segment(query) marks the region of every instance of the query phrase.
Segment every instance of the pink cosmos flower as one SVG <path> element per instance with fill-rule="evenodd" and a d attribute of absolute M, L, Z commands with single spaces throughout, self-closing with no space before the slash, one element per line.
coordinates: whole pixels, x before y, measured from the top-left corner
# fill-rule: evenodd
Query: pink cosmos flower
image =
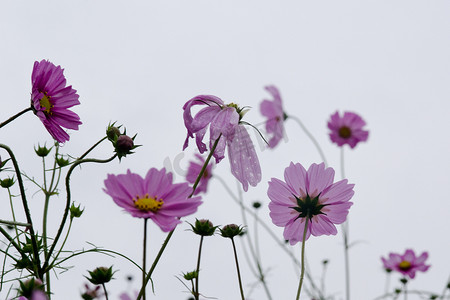
<path fill-rule="evenodd" d="M 428 253 L 424 252 L 417 258 L 413 250 L 407 249 L 403 255 L 395 253 L 390 253 L 388 260 L 382 257 L 381 259 L 384 265 L 384 268 L 388 270 L 394 270 L 400 273 L 405 276 L 408 275 L 412 280 L 415 276 L 416 271 L 420 271 L 424 272 L 427 271 L 430 265 L 425 265 L 425 261 L 428 257 Z"/>
<path fill-rule="evenodd" d="M 66 131 L 61 128 L 64 127 L 68 129 L 78 130 L 78 126 L 82 124 L 78 115 L 67 108 L 80 104 L 78 100 L 79 96 L 71 86 L 66 86 L 66 80 L 63 74 L 63 69 L 46 60 L 34 63 L 32 75 L 32 87 L 31 104 L 34 112 L 39 118 L 53 138 L 61 144 L 69 140 L 69 136 Z"/>
<path fill-rule="evenodd" d="M 269 141 L 269 147 L 273 148 L 279 143 L 283 136 L 283 132 L 284 128 L 283 123 L 286 118 L 286 116 L 283 110 L 281 98 L 279 91 L 275 86 L 271 85 L 264 88 L 273 96 L 273 101 L 268 100 L 264 100 L 261 104 L 260 109 L 263 116 L 267 117 L 266 126 L 266 130 L 268 134 L 273 134 Z"/>
<path fill-rule="evenodd" d="M 193 138 L 195 134 L 197 146 L 200 152 L 203 153 L 207 150 L 206 146 L 202 141 L 208 127 L 210 127 L 210 139 L 209 148 L 211 149 L 218 138 L 222 136 L 219 140 L 218 144 L 213 155 L 218 163 L 224 158 L 225 147 L 227 142 L 232 140 L 240 118 L 239 114 L 234 106 L 228 106 L 218 97 L 210 95 L 199 95 L 188 101 L 183 107 L 184 112 L 183 116 L 185 125 L 188 131 L 183 150 L 187 148 L 189 142 L 189 138 Z M 208 106 L 199 111 L 193 119 L 191 112 L 191 108 L 197 105 L 204 105 Z"/>
<path fill-rule="evenodd" d="M 318 164 L 312 164 L 307 171 L 300 163 L 296 164 L 292 163 L 285 169 L 284 176 L 285 182 L 273 177 L 269 182 L 268 195 L 271 200 L 269 204 L 270 214 L 273 223 L 278 226 L 284 227 L 284 238 L 289 241 L 292 246 L 303 239 L 303 234 L 306 222 L 308 222 L 307 230 L 305 240 L 309 238 L 311 234 L 315 236 L 326 235 L 337 235 L 337 230 L 334 224 L 340 224 L 345 222 L 349 208 L 353 203 L 348 201 L 352 198 L 354 193 L 353 188 L 354 184 L 348 184 L 346 179 L 333 183 L 335 171 L 331 168 L 325 168 L 324 163 Z"/>
<path fill-rule="evenodd" d="M 171 231 L 181 222 L 179 218 L 196 212 L 198 207 L 201 203 L 201 197 L 188 198 L 192 190 L 188 183 L 183 183 L 173 184 L 172 173 L 166 173 L 165 168 L 159 170 L 152 168 L 148 172 L 145 178 L 128 170 L 126 174 L 116 175 L 108 174 L 107 178 L 104 182 L 105 186 L 104 191 L 113 198 L 113 201 L 119 206 L 123 208 L 134 217 L 143 218 L 150 218 L 165 232 Z"/>
<path fill-rule="evenodd" d="M 228 145 L 228 152 L 232 174 L 242 183 L 244 191 L 248 191 L 248 184 L 255 186 L 261 181 L 261 172 L 258 158 L 256 152 L 246 129 L 240 124 L 243 113 L 241 109 L 234 104 L 225 105 L 221 99 L 215 96 L 207 95 L 199 95 L 188 101 L 183 107 L 185 125 L 188 131 L 183 150 L 188 146 L 189 139 L 195 135 L 197 146 L 201 154 L 207 150 L 207 146 L 203 143 L 203 139 L 209 125 L 210 135 L 209 149 L 212 149 L 215 142 L 219 139 L 213 155 L 218 163 L 223 159 L 226 146 Z M 191 108 L 196 105 L 206 105 L 193 118 L 191 112 Z"/>
<path fill-rule="evenodd" d="M 193 161 L 190 162 L 186 176 L 186 179 L 188 183 L 194 184 L 205 162 L 205 160 L 201 155 L 197 154 L 195 155 L 199 162 Z M 194 195 L 196 195 L 202 192 L 205 193 L 207 192 L 207 188 L 209 180 L 212 176 L 212 165 L 213 164 L 209 163 L 205 170 L 195 191 Z"/>
<path fill-rule="evenodd" d="M 339 112 L 335 112 L 331 117 L 328 123 L 328 127 L 331 131 L 329 134 L 332 141 L 340 146 L 347 144 L 353 149 L 359 142 L 367 141 L 368 137 L 368 131 L 362 128 L 367 124 L 360 116 L 354 113 L 350 112 L 344 112 L 343 118 L 339 114 Z"/>

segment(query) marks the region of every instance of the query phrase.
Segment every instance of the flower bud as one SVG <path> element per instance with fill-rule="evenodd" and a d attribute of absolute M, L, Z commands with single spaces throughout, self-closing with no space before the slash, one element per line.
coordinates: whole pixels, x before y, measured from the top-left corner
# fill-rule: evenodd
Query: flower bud
<path fill-rule="evenodd" d="M 117 153 L 119 160 L 129 154 L 132 154 L 131 150 L 135 149 L 135 148 L 141 146 L 139 145 L 134 145 L 134 139 L 136 135 L 132 138 L 131 138 L 125 134 L 121 134 L 113 144 L 115 148 L 115 152 Z"/>
<path fill-rule="evenodd" d="M 112 266 L 109 268 L 103 267 L 99 267 L 95 269 L 93 271 L 89 271 L 88 270 L 90 277 L 85 277 L 93 284 L 98 285 L 103 284 L 109 282 L 112 278 L 113 274 L 112 270 Z"/>
<path fill-rule="evenodd" d="M 48 147 L 47 149 L 45 144 L 42 148 L 39 144 L 37 150 L 35 147 L 35 150 L 36 154 L 40 157 L 46 157 L 50 152 L 52 148 L 51 146 L 48 150 Z"/>
<path fill-rule="evenodd" d="M 219 229 L 222 236 L 226 238 L 233 238 L 235 237 L 233 236 L 245 234 L 244 233 L 243 227 L 239 226 L 235 224 L 228 224 L 230 225 L 226 225 L 221 229 Z"/>
<path fill-rule="evenodd" d="M 188 272 L 183 274 L 183 276 L 185 280 L 189 280 L 189 281 L 197 278 L 198 276 L 198 271 L 191 271 L 193 272 Z"/>
<path fill-rule="evenodd" d="M 253 208 L 257 209 L 261 207 L 261 203 L 257 201 L 255 201 L 255 203 L 254 201 L 252 205 L 253 207 Z"/>
<path fill-rule="evenodd" d="M 64 159 L 63 156 L 60 156 L 56 158 L 56 162 L 58 166 L 62 168 L 63 167 L 67 166 L 70 163 L 68 159 Z"/>
<path fill-rule="evenodd" d="M 44 291 L 44 285 L 41 280 L 40 280 L 36 278 L 32 278 L 23 282 L 21 281 L 18 283 L 20 284 L 19 291 L 19 295 L 26 297 L 27 299 L 31 299 L 35 291 Z"/>
<path fill-rule="evenodd" d="M 72 220 L 74 218 L 79 218 L 82 214 L 84 212 L 84 208 L 83 210 L 80 209 L 80 205 L 77 207 L 76 207 L 73 202 L 70 208 L 70 219 Z"/>
<path fill-rule="evenodd" d="M 106 131 L 107 138 L 111 141 L 116 141 L 119 136 L 121 135 L 120 131 L 118 127 L 113 126 L 114 124 L 114 123 L 111 125 L 109 125 Z"/>
<path fill-rule="evenodd" d="M 199 235 L 202 236 L 212 236 L 214 233 L 217 227 L 218 226 L 213 226 L 212 222 L 206 219 L 202 219 L 200 220 L 196 219 L 195 225 L 190 224 L 194 233 Z"/>
<path fill-rule="evenodd" d="M 13 177 L 11 178 L 6 178 L 2 180 L 0 180 L 0 186 L 7 189 L 8 188 L 10 188 L 15 182 Z"/>

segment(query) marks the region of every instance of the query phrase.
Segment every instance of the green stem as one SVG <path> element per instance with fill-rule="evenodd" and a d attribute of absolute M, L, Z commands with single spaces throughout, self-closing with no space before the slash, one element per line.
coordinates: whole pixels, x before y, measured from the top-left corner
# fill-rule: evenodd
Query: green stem
<path fill-rule="evenodd" d="M 147 218 L 144 218 L 144 228 L 143 247 L 143 256 L 142 281 L 143 286 L 144 286 L 146 274 L 145 272 L 146 268 L 146 261 L 147 235 Z M 144 288 L 143 299 L 144 300 L 146 299 L 146 293 Z"/>
<path fill-rule="evenodd" d="M 272 300 L 272 297 L 265 281 L 264 273 L 263 273 L 260 259 L 259 255 L 257 238 L 256 229 L 256 225 L 255 228 L 255 243 L 256 251 L 253 245 L 251 238 L 249 234 L 244 235 L 247 237 L 250 251 L 251 255 L 254 259 L 256 265 L 258 276 L 257 276 L 259 280 L 262 284 L 265 292 L 266 292 L 268 299 Z M 239 187 L 239 182 L 238 185 L 239 204 L 241 208 L 241 213 L 244 224 L 244 226 L 248 226 L 248 221 L 245 212 L 243 200 L 242 191 Z M 257 216 L 255 212 L 255 221 L 256 223 Z"/>
<path fill-rule="evenodd" d="M 23 257 L 25 254 L 20 247 L 8 233 L 0 226 L 0 233 L 2 233 L 5 237 Z"/>
<path fill-rule="evenodd" d="M 25 109 L 13 116 L 8 119 L 2 123 L 0 123 L 0 128 L 1 128 L 20 116 L 25 113 L 32 110 L 32 107 L 31 106 Z"/>
<path fill-rule="evenodd" d="M 91 162 L 98 163 L 107 163 L 111 161 L 116 158 L 117 154 L 115 154 L 108 159 L 104 160 L 92 159 L 84 159 L 75 161 L 71 166 L 66 176 L 66 181 L 65 179 L 66 187 L 66 206 L 64 212 L 63 217 L 58 230 L 51 247 L 45 258 L 44 264 L 42 268 L 45 272 L 50 260 L 51 255 L 54 250 L 56 246 L 57 242 L 61 235 L 69 212 L 71 199 L 70 181 L 70 177 L 75 167 L 83 163 Z"/>
<path fill-rule="evenodd" d="M 195 285 L 194 294 L 195 300 L 199 300 L 199 275 L 200 265 L 201 255 L 203 240 L 204 236 L 202 235 L 200 239 L 199 249 L 198 253 L 197 266 L 196 268 L 197 276 L 195 279 Z"/>
<path fill-rule="evenodd" d="M 175 228 L 171 231 L 170 231 L 159 251 L 148 273 L 138 295 L 137 300 L 141 299 L 144 293 L 146 285 L 147 285 L 156 266 L 169 241 L 174 232 Z M 217 146 L 218 142 L 221 137 L 221 134 L 216 140 L 198 176 L 193 186 L 193 190 L 192 193 L 187 197 L 190 198 L 193 196 L 198 185 L 215 150 Z"/>
<path fill-rule="evenodd" d="M 218 138 L 216 140 L 200 172 L 193 186 L 193 190 L 189 197 L 187 198 L 191 198 L 194 194 L 197 187 L 204 173 L 215 150 L 222 135 L 221 133 Z"/>
<path fill-rule="evenodd" d="M 350 276 L 349 255 L 349 220 L 347 217 L 347 219 L 342 225 L 343 230 L 344 248 L 344 252 L 345 274 L 345 280 L 346 296 L 346 300 L 350 300 Z M 340 152 L 340 163 L 341 175 L 341 179 L 345 179 L 344 162 L 344 147 L 341 147 Z"/>
<path fill-rule="evenodd" d="M 53 265 L 56 261 L 62 251 L 67 240 L 69 235 L 69 233 L 71 229 L 73 219 L 71 218 L 69 221 L 69 226 L 67 231 L 63 242 L 61 246 L 59 251 L 58 252 L 55 256 L 55 257 L 50 265 Z M 49 272 L 46 273 L 49 274 Z"/>
<path fill-rule="evenodd" d="M 297 292 L 296 300 L 299 300 L 303 282 L 305 267 L 304 261 L 305 245 L 306 238 L 308 225 L 309 221 L 307 217 L 305 220 L 305 224 L 303 234 L 302 244 L 301 255 L 301 271 L 299 284 Z"/>
<path fill-rule="evenodd" d="M 326 167 L 328 164 L 323 151 L 322 150 L 319 144 L 312 134 L 309 131 L 299 118 L 296 117 L 289 114 L 288 119 L 292 119 L 297 122 L 297 123 L 302 129 L 311 141 L 312 141 L 320 155 L 322 160 L 325 164 Z"/>
<path fill-rule="evenodd" d="M 241 297 L 242 300 L 245 300 L 244 295 L 241 278 L 239 266 L 238 260 L 237 253 L 234 241 L 234 240 L 233 236 L 231 239 L 234 253 L 235 260 L 237 272 L 239 284 L 240 291 Z"/>
<path fill-rule="evenodd" d="M 18 229 L 16 225 L 21 223 L 17 223 L 16 220 L 15 215 L 14 208 L 12 200 L 12 195 L 9 187 L 7 188 L 10 201 L 11 210 L 12 214 L 13 220 L 12 224 L 9 225 L 13 225 L 16 233 L 17 242 L 19 245 L 19 236 Z M 27 223 L 26 225 L 28 225 Z"/>
<path fill-rule="evenodd" d="M 18 163 L 11 149 L 7 146 L 3 144 L 0 144 L 0 148 L 5 149 L 8 153 L 13 164 L 16 174 L 21 196 L 23 206 L 27 221 L 28 224 L 30 224 L 29 229 L 30 236 L 35 263 L 34 264 L 35 269 L 34 271 L 37 278 L 42 279 L 42 276 L 40 266 L 40 261 L 37 244 L 33 226 L 33 224 L 30 212 L 26 198 L 24 186 L 23 181 Z"/>
<path fill-rule="evenodd" d="M 1 220 L 0 218 L 0 224 L 3 224 L 15 226 L 20 226 L 27 227 L 31 225 L 27 223 L 16 222 L 14 221 Z M 16 234 L 18 234 L 17 231 Z"/>
<path fill-rule="evenodd" d="M 405 281 L 403 285 L 405 285 L 402 287 L 404 287 L 403 291 L 404 295 L 404 300 L 407 300 L 407 281 Z"/>
<path fill-rule="evenodd" d="M 77 159 L 80 160 L 87 156 L 87 154 L 88 154 L 102 142 L 106 139 L 107 139 L 107 136 L 105 136 L 96 143 L 90 148 L 82 155 Z"/>
<path fill-rule="evenodd" d="M 173 234 L 175 229 L 170 232 L 169 233 L 159 251 L 145 279 L 145 281 L 142 286 L 137 298 L 137 300 L 140 300 L 142 297 L 144 293 L 145 288 L 149 281 L 153 272 L 167 245 L 170 239 Z"/>
<path fill-rule="evenodd" d="M 103 287 L 106 300 L 108 300 L 108 296 L 106 288 L 104 283 L 102 283 L 102 287 Z"/>

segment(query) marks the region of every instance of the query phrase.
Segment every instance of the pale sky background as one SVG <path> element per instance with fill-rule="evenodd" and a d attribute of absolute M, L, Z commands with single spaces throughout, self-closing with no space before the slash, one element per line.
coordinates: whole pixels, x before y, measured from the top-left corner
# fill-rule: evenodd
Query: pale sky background
<path fill-rule="evenodd" d="M 449 210 L 450 126 L 450 1 L 436 0 L 255 1 L 229 0 L 83 1 L 1 1 L 0 6 L 0 89 L 3 94 L 0 122 L 29 105 L 32 67 L 35 60 L 47 59 L 64 68 L 67 81 L 79 92 L 81 105 L 74 108 L 84 122 L 79 131 L 70 131 L 71 139 L 61 150 L 77 157 L 103 136 L 108 122 L 117 120 L 131 135 L 138 133 L 136 142 L 142 145 L 134 155 L 107 165 L 85 165 L 72 175 L 73 199 L 86 208 L 82 218 L 75 221 L 66 249 L 90 248 L 86 241 L 125 254 L 140 263 L 143 221 L 126 214 L 101 190 L 107 173 L 124 173 L 128 168 L 144 176 L 150 167 L 170 167 L 176 170 L 176 182 L 183 181 L 182 172 L 195 150 L 193 142 L 184 157 L 180 154 L 186 133 L 181 108 L 188 99 L 199 94 L 213 94 L 227 101 L 253 107 L 244 119 L 256 125 L 264 121 L 259 111 L 259 103 L 270 95 L 262 88 L 268 84 L 276 84 L 281 92 L 286 112 L 300 118 L 321 144 L 331 166 L 336 169 L 336 179 L 340 179 L 339 148 L 329 141 L 326 121 L 335 110 L 357 112 L 367 121 L 370 139 L 353 150 L 345 149 L 345 173 L 350 182 L 355 184 L 354 204 L 349 213 L 351 241 L 360 241 L 350 251 L 352 300 L 373 299 L 384 292 L 385 277 L 380 258 L 391 252 L 403 253 L 407 248 L 429 252 L 430 271 L 417 274 L 409 288 L 442 292 L 450 272 Z M 268 213 L 267 182 L 273 177 L 280 178 L 291 160 L 307 166 L 321 160 L 311 142 L 294 121 L 286 121 L 286 140 L 273 151 L 262 149 L 256 135 L 252 134 L 264 174 L 261 183 L 244 194 L 246 204 L 259 199 L 262 203 L 261 215 L 281 238 L 283 230 L 272 225 Z M 119 270 L 109 285 L 111 299 L 117 299 L 120 292 L 138 289 L 140 275 L 134 266 L 120 258 L 113 259 L 99 254 L 87 254 L 67 262 L 73 269 L 53 280 L 54 299 L 79 299 L 88 269 L 112 265 Z M 198 241 L 185 222 L 176 231 L 154 274 L 155 292 L 149 299 L 188 299 L 185 289 L 175 276 L 195 269 Z M 200 288 L 204 295 L 223 300 L 240 299 L 230 242 L 215 235 L 204 242 Z M 14 150 L 24 172 L 42 180 L 40 162 L 32 148 L 38 143 L 51 145 L 52 139 L 36 116 L 30 113 L 1 129 L 0 140 Z M 335 237 L 311 237 L 305 247 L 313 278 L 320 280 L 322 259 L 329 259 L 325 291 L 343 300 L 344 290 L 342 231 Z M 294 299 L 299 280 L 290 260 L 265 233 L 260 233 L 263 266 L 268 269 L 267 280 L 274 299 Z M 198 212 L 184 219 L 192 223 L 196 218 L 209 218 L 216 224 L 243 223 L 238 208 L 217 180 L 213 180 Z M 149 227 L 149 266 L 166 235 L 152 223 Z M 43 196 L 29 183 L 27 192 L 35 222 L 40 222 Z M 236 186 L 226 157 L 214 170 L 235 192 Z M 65 200 L 65 193 L 51 202 L 51 222 L 56 230 Z M 250 272 L 239 245 L 244 289 L 248 293 L 256 280 Z M 0 219 L 11 219 L 6 191 L 1 191 Z M 92 154 L 98 158 L 108 158 L 113 148 L 105 143 Z M 259 286 L 247 299 L 267 299 Z M 124 279 L 129 273 L 136 278 L 130 286 Z M 393 276 L 391 286 L 397 286 L 397 276 Z M 294 249 L 300 257 L 300 243 Z M 7 297 L 3 289 L 0 299 Z"/>

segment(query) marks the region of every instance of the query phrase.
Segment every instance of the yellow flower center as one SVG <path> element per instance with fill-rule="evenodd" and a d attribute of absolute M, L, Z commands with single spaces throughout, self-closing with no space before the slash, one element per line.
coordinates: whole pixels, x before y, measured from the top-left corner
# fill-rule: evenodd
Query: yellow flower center
<path fill-rule="evenodd" d="M 344 126 L 340 128 L 339 129 L 338 133 L 340 137 L 346 139 L 351 137 L 352 133 L 350 128 L 346 126 Z"/>
<path fill-rule="evenodd" d="M 141 198 L 138 194 L 134 200 L 133 198 L 134 204 L 139 210 L 144 211 L 151 211 L 155 213 L 156 212 L 162 207 L 163 203 L 164 203 L 162 199 L 157 200 L 157 198 L 149 197 L 148 193 L 145 196 Z"/>
<path fill-rule="evenodd" d="M 410 269 L 411 267 L 411 263 L 408 261 L 403 260 L 403 261 L 399 263 L 398 267 L 402 270 L 406 271 Z"/>
<path fill-rule="evenodd" d="M 52 114 L 51 109 L 55 106 L 50 103 L 50 97 L 45 94 L 44 95 L 40 100 L 40 104 L 41 108 L 42 108 L 46 109 L 44 111 L 48 114 Z"/>

